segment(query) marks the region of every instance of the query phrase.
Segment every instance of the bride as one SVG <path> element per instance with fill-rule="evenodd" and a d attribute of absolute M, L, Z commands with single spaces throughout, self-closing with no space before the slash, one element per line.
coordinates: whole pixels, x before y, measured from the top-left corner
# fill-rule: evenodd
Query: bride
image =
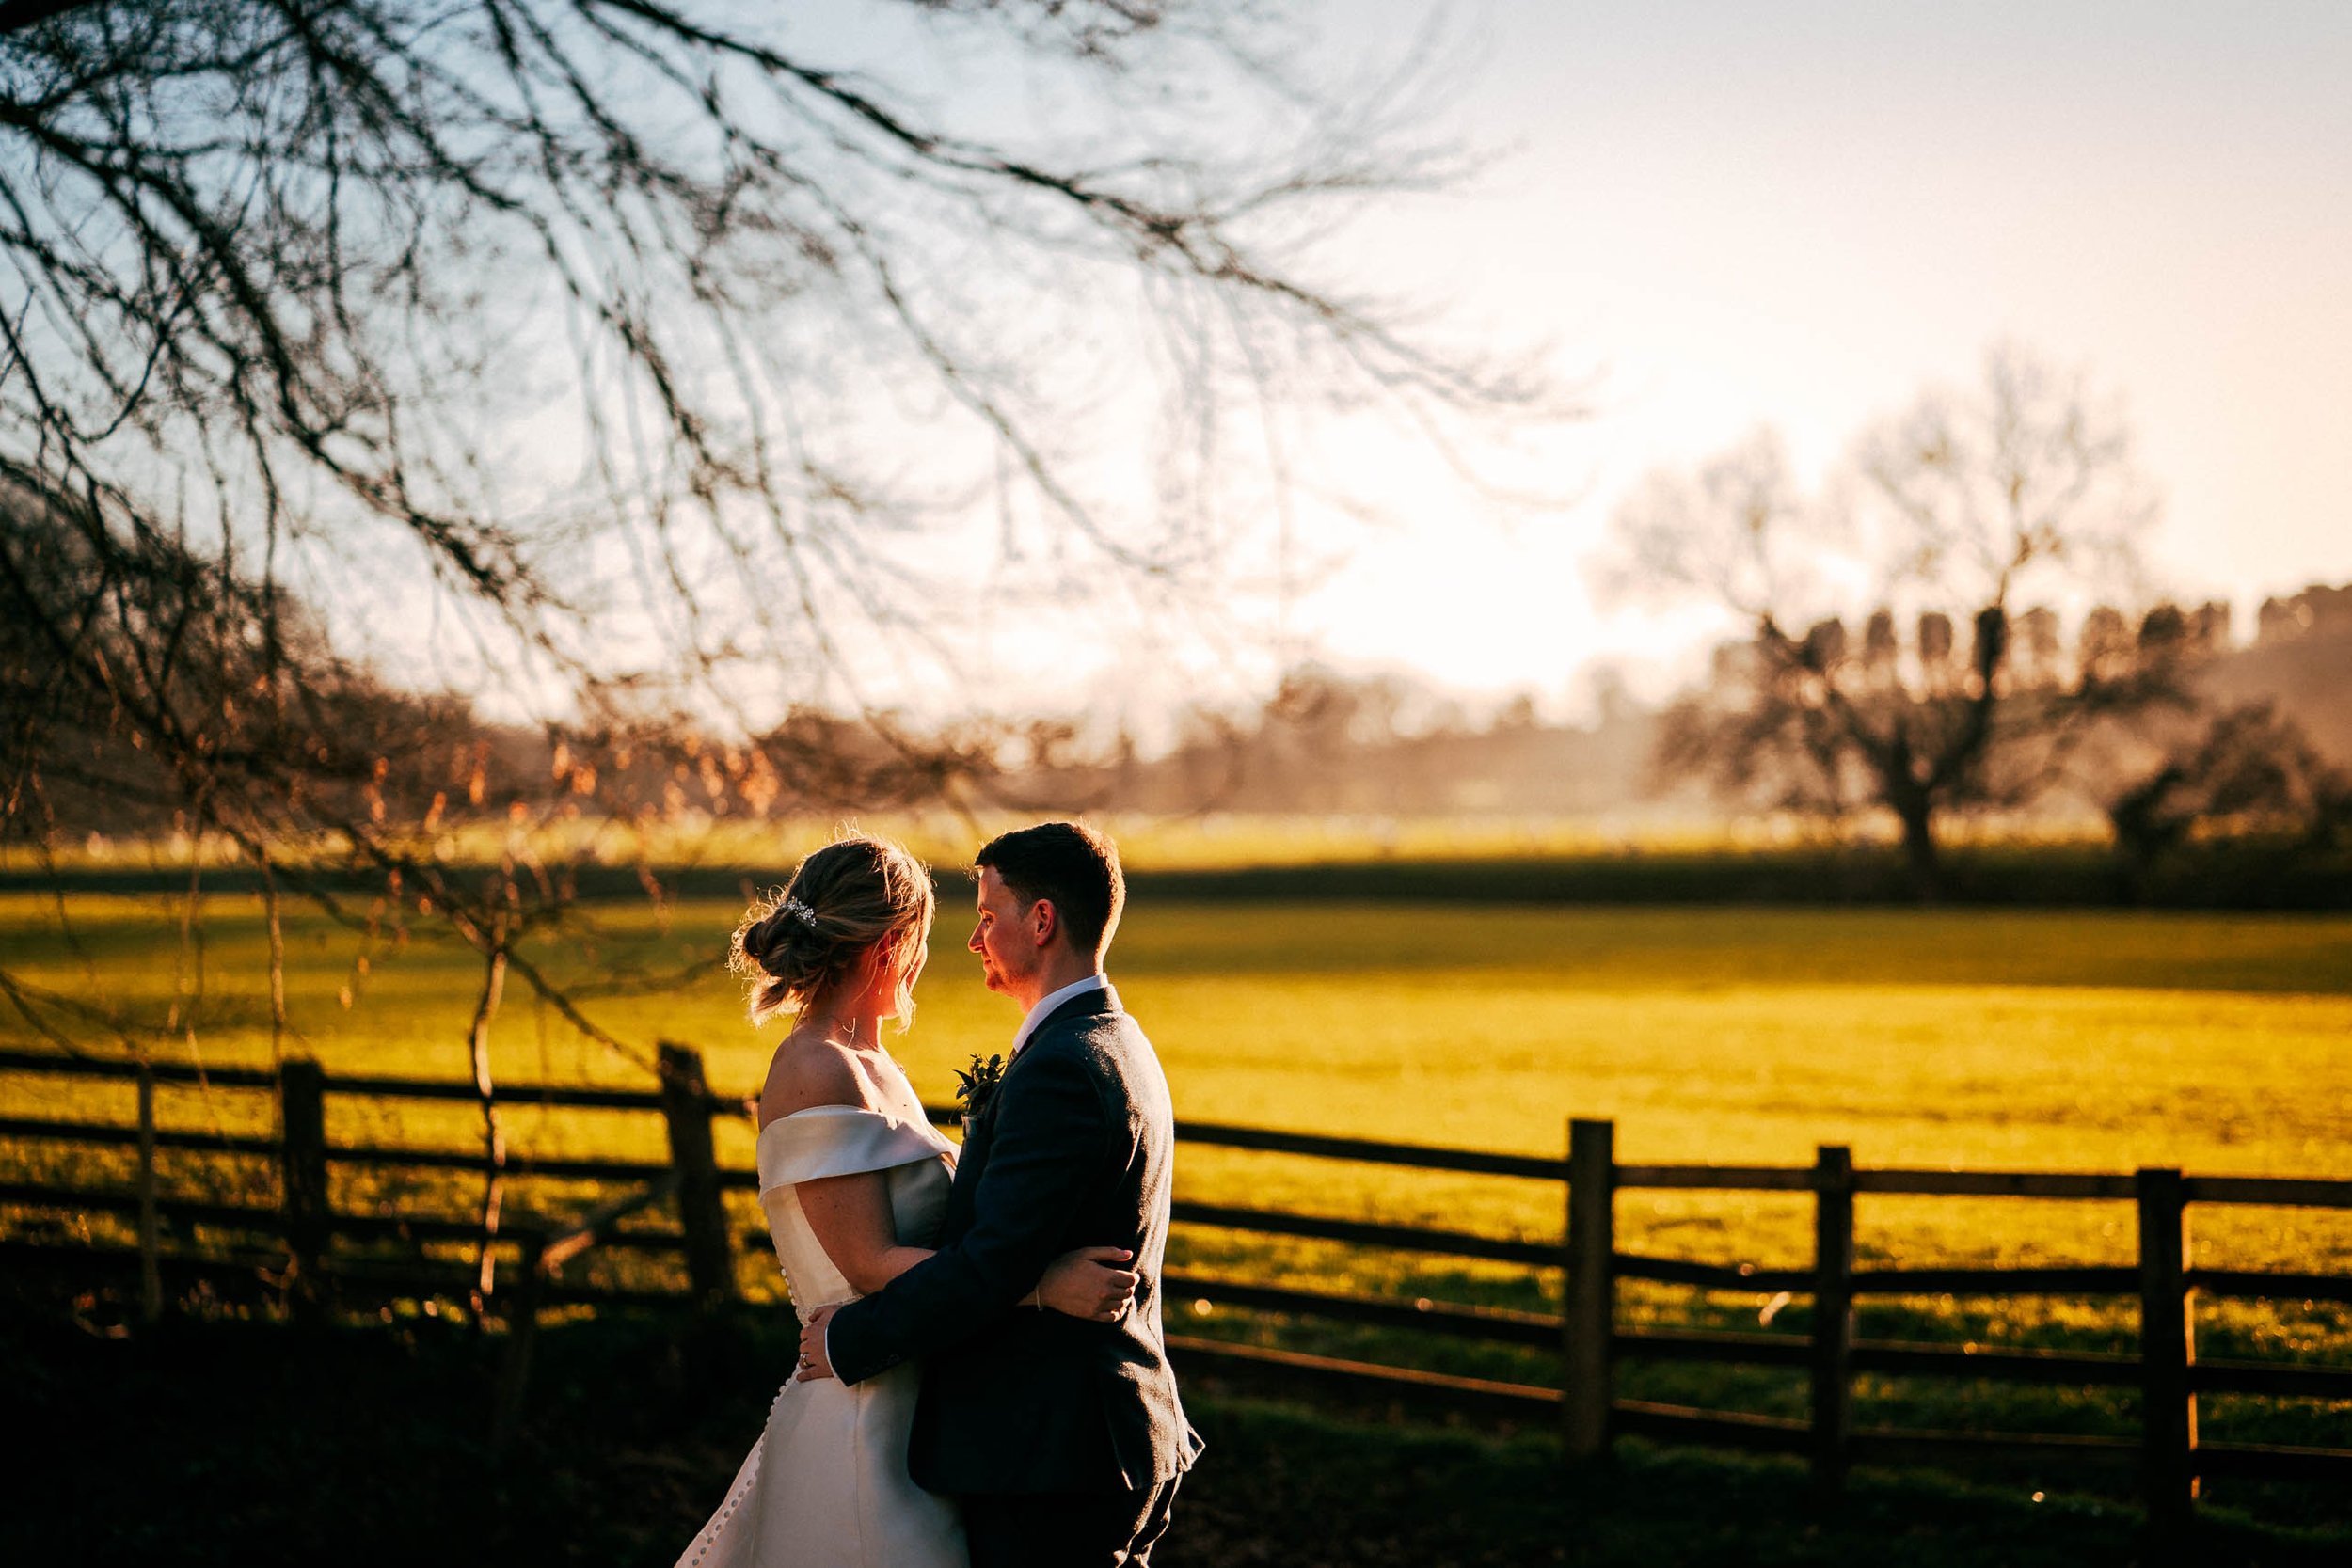
<path fill-rule="evenodd" d="M 913 988 L 925 961 L 934 899 L 927 869 L 896 844 L 852 835 L 807 856 L 783 895 L 749 913 L 734 938 L 732 966 L 752 977 L 752 1019 L 791 1010 L 796 1022 L 775 1053 L 759 1101 L 756 1159 L 760 1199 L 793 1304 L 801 1314 L 873 1291 L 928 1255 L 946 1209 L 956 1147 L 931 1129 L 914 1089 L 881 1043 L 884 1020 L 911 1021 Z M 965 1568 L 967 1548 L 955 1503 L 914 1485 L 906 1453 L 922 1369 L 912 1361 L 852 1386 L 832 1379 L 787 1382 L 776 1397 L 762 1433 L 716 1513 L 679 1560 L 678 1568 Z M 1051 1264 L 1024 1306 L 1111 1323 L 1126 1310 L 1137 1275 L 1117 1267 L 1129 1254 L 1099 1246 L 1067 1254 Z"/>

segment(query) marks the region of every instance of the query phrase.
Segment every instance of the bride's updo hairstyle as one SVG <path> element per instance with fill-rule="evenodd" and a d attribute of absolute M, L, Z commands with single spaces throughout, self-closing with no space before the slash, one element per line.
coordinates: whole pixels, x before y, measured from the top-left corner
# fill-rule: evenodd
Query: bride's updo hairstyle
<path fill-rule="evenodd" d="M 934 896 L 930 877 L 923 864 L 899 847 L 870 835 L 844 837 L 806 857 L 785 890 L 749 911 L 733 937 L 729 967 L 750 980 L 750 1016 L 756 1023 L 778 1012 L 806 1009 L 850 977 L 867 952 L 880 944 L 894 959 L 927 938 L 933 919 Z M 911 977 L 901 974 L 895 1010 L 902 1030 L 913 1018 Z"/>

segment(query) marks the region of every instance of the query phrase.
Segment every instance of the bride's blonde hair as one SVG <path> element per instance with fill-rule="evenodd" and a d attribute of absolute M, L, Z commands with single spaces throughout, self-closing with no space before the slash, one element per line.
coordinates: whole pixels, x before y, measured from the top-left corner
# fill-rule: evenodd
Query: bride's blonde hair
<path fill-rule="evenodd" d="M 902 1031 L 913 1018 L 912 976 L 902 956 L 927 940 L 934 916 L 934 892 L 928 869 L 903 847 L 876 836 L 848 835 L 805 857 L 787 887 L 747 911 L 731 940 L 730 969 L 749 978 L 749 1012 L 755 1024 L 780 1011 L 803 1011 L 841 985 L 867 953 L 881 946 L 886 961 L 900 964 L 894 1009 Z"/>

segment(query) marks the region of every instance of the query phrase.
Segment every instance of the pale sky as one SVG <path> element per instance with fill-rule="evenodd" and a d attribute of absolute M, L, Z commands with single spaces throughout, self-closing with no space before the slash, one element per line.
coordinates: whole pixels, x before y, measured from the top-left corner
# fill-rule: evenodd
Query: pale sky
<path fill-rule="evenodd" d="M 2233 600 L 2244 630 L 2263 595 L 2352 578 L 2352 2 L 2106 4 L 2061 0 L 1946 7 L 1805 0 L 1726 4 L 1684 0 L 1454 0 L 1437 23 L 1454 89 L 1431 129 L 1490 154 L 1484 171 L 1448 195 L 1390 201 L 1365 213 L 1324 252 L 1348 279 L 1418 299 L 1459 340 L 1552 346 L 1564 376 L 1597 372 L 1590 419 L 1552 435 L 1511 474 L 1580 498 L 1570 506 L 1514 514 L 1429 480 L 1437 465 L 1383 438 L 1340 454 L 1389 510 L 1378 527 L 1295 494 L 1298 559 L 1345 562 L 1276 612 L 1145 612 L 1119 590 L 1049 631 L 1054 606 L 995 591 L 1041 560 L 979 489 L 967 537 L 929 546 L 964 607 L 941 622 L 952 679 L 871 658 L 878 700 L 919 709 L 994 705 L 1150 721 L 1192 699 L 1257 697 L 1287 657 L 1413 670 L 1470 699 L 1528 690 L 1555 716 L 1578 713 L 1597 660 L 1612 661 L 1653 697 L 1700 668 L 1719 618 L 1595 603 L 1595 570 L 1618 497 L 1650 468 L 1696 462 L 1770 423 L 1809 476 L 1827 467 L 1858 432 L 1934 384 L 1968 388 L 1995 341 L 2018 343 L 2120 400 L 2164 511 L 2147 551 L 2160 590 Z M 811 0 L 784 13 L 787 33 L 814 58 L 1069 150 L 1075 132 L 1053 81 L 956 46 L 959 24 L 872 0 Z M 1428 0 L 1297 0 L 1307 24 L 1323 32 L 1307 74 L 1359 75 L 1410 52 L 1430 23 Z M 1150 478 L 1151 453 L 1122 447 L 1117 417 L 1097 420 L 1101 462 Z M 1188 126 L 1216 112 L 1179 95 L 1155 110 Z M 948 467 L 954 453 L 913 441 L 904 461 Z"/>
<path fill-rule="evenodd" d="M 1505 533 L 1448 522 L 1359 549 L 1351 569 L 1295 615 L 1335 655 L 1419 666 L 1460 686 L 1563 689 L 1568 669 L 1595 653 L 1660 657 L 1677 638 L 1666 627 L 1590 611 L 1578 591 L 1615 493 L 1652 466 L 1703 457 L 1764 421 L 1783 430 L 1801 464 L 1824 464 L 1862 424 L 1936 381 L 1965 385 L 1994 340 L 2018 341 L 2121 397 L 2166 509 L 2148 553 L 2160 584 L 2234 599 L 2243 628 L 2262 595 L 2352 575 L 2352 6 L 2036 3 L 1939 8 L 1805 1 L 1770 5 L 1475 0 L 1451 8 L 1452 30 L 1473 40 L 1471 83 L 1451 118 L 1467 139 L 1506 153 L 1471 193 L 1368 220 L 1378 269 L 1447 296 L 1465 317 L 1555 340 L 1565 363 L 1606 369 L 1596 417 L 1563 445 L 1593 480 L 1587 501 L 1546 525 Z M 1409 35 L 1423 8 L 1392 0 L 1329 0 L 1353 36 Z"/>

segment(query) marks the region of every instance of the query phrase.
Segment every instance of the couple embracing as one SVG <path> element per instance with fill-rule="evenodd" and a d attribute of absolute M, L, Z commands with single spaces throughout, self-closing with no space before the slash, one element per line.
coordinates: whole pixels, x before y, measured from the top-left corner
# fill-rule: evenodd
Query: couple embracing
<path fill-rule="evenodd" d="M 735 964 L 754 975 L 753 1018 L 795 1014 L 759 1096 L 759 1196 L 803 1331 L 801 1360 L 722 1505 L 681 1559 L 679 1568 L 1088 1568 L 1145 1564 L 1200 1443 L 1184 1419 L 1163 1344 L 1159 1283 L 1169 1216 L 1173 1132 L 1168 1085 L 1146 1037 L 1122 1009 L 1101 967 L 1125 899 L 1115 847 L 1086 826 L 1049 822 L 1000 836 L 977 854 L 977 915 L 970 940 L 988 987 L 1026 1009 L 1001 1078 L 976 1068 L 961 1151 L 931 1129 L 914 1088 L 882 1043 L 883 1022 L 907 1023 L 934 912 L 928 870 L 896 844 L 850 836 L 808 856 L 778 900 L 750 916 L 736 934 Z"/>

